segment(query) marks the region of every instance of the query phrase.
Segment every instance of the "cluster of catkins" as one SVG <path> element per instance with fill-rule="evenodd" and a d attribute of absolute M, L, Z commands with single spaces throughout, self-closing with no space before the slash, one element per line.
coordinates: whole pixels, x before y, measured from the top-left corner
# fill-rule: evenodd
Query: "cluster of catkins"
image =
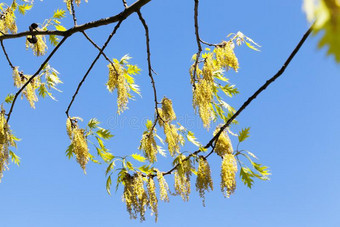
<path fill-rule="evenodd" d="M 239 67 L 238 60 L 234 52 L 234 44 L 232 41 L 224 42 L 216 46 L 214 50 L 203 55 L 203 67 L 204 68 L 200 69 L 199 64 L 194 63 L 190 69 L 191 80 L 194 86 L 193 97 L 193 106 L 198 112 L 203 122 L 204 127 L 209 128 L 211 120 L 213 119 L 213 111 L 211 105 L 213 101 L 214 96 L 214 92 L 216 89 L 214 78 L 215 73 L 220 73 L 224 69 L 228 70 L 232 67 L 236 72 Z M 199 56 L 196 56 L 197 59 Z"/>
<path fill-rule="evenodd" d="M 1 34 L 2 33 L 8 33 L 9 31 L 13 33 L 17 33 L 17 26 L 16 26 L 14 10 L 12 7 L 8 7 L 8 8 L 1 12 L 0 17 L 0 32 L 1 30 L 0 36 Z"/>
<path fill-rule="evenodd" d="M 15 146 L 15 142 L 12 134 L 11 133 L 9 126 L 5 117 L 5 111 L 1 105 L 0 120 L 0 182 L 3 175 L 3 171 L 7 168 L 9 157 L 9 147 L 11 146 Z"/>
<path fill-rule="evenodd" d="M 123 181 L 124 189 L 123 196 L 123 200 L 126 204 L 127 210 L 130 214 L 130 218 L 136 219 L 139 214 L 140 220 L 143 221 L 145 220 L 145 213 L 147 208 L 150 208 L 152 212 L 155 216 L 155 220 L 157 221 L 158 215 L 158 199 L 156 193 L 156 188 L 154 178 L 154 176 L 145 177 L 142 173 L 138 172 L 133 175 L 126 173 Z M 160 199 L 166 202 L 169 202 L 168 193 L 169 189 L 167 184 L 162 173 L 158 171 L 156 176 L 159 184 L 160 191 L 159 189 Z M 144 181 L 146 181 L 146 189 L 145 187 Z"/>
<path fill-rule="evenodd" d="M 72 149 L 72 153 L 74 153 L 77 161 L 85 172 L 86 166 L 89 160 L 90 156 L 90 155 L 84 129 L 79 128 L 77 122 L 77 118 L 68 118 L 66 123 L 67 133 L 71 141 L 70 149 Z"/>
<path fill-rule="evenodd" d="M 23 91 L 22 94 L 26 97 L 29 102 L 31 107 L 34 108 L 35 108 L 35 102 L 39 101 L 35 91 L 40 86 L 40 82 L 37 78 L 33 78 L 27 85 Z M 28 75 L 24 75 L 21 71 L 20 73 L 17 66 L 13 70 L 13 76 L 14 84 L 17 88 L 21 88 L 30 78 L 32 76 Z"/>

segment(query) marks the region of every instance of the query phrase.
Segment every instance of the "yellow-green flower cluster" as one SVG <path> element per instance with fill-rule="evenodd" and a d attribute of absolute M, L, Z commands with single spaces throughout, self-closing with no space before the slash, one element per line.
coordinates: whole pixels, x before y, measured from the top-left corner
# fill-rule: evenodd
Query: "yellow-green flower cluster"
<path fill-rule="evenodd" d="M 9 126 L 5 117 L 5 111 L 1 105 L 0 118 L 0 182 L 3 175 L 3 171 L 7 168 L 9 157 L 9 147 L 11 146 L 15 146 L 14 136 L 11 133 Z"/>
<path fill-rule="evenodd" d="M 39 101 L 35 91 L 40 85 L 41 84 L 39 79 L 37 78 L 33 78 L 27 85 L 23 91 L 23 95 L 26 97 L 29 102 L 31 107 L 34 108 L 35 108 L 35 102 Z M 21 88 L 30 78 L 32 76 L 28 75 L 24 75 L 24 74 L 19 72 L 17 67 L 16 66 L 13 70 L 13 76 L 14 84 L 17 88 Z"/>
<path fill-rule="evenodd" d="M 236 178 L 235 180 L 237 169 L 237 162 L 234 155 L 232 154 L 228 153 L 223 156 L 221 171 L 221 190 L 224 194 L 225 197 L 228 197 L 235 191 L 236 187 Z"/>
<path fill-rule="evenodd" d="M 190 179 L 192 167 L 190 159 L 185 160 L 185 156 L 181 154 L 178 158 L 178 164 L 179 164 L 174 174 L 175 182 L 174 189 L 175 187 L 176 194 L 181 195 L 181 196 L 184 201 L 188 201 L 191 190 Z"/>
<path fill-rule="evenodd" d="M 88 163 L 90 156 L 86 137 L 85 136 L 85 130 L 78 127 L 76 120 L 76 118 L 68 118 L 66 123 L 67 133 L 71 140 L 71 144 L 72 150 L 76 157 L 77 162 L 78 162 L 84 171 L 85 173 L 86 171 L 86 164 Z"/>
<path fill-rule="evenodd" d="M 167 183 L 163 175 L 160 171 L 157 170 L 157 179 L 159 184 L 160 190 L 160 198 L 162 201 L 169 202 L 169 199 L 168 194 L 169 188 Z"/>
<path fill-rule="evenodd" d="M 1 11 L 0 20 L 0 31 L 3 33 L 7 33 L 10 31 L 13 33 L 17 33 L 17 28 L 15 20 L 15 16 L 14 11 L 12 7 L 8 7 L 7 9 L 2 12 Z M 1 32 L 0 35 L 2 35 Z"/>
<path fill-rule="evenodd" d="M 31 48 L 33 50 L 33 54 L 36 56 L 42 56 L 46 54 L 47 50 L 46 40 L 45 36 L 41 35 L 37 35 L 36 38 L 37 38 L 37 42 L 35 43 L 30 43 L 27 38 L 26 41 L 26 49 Z"/>
<path fill-rule="evenodd" d="M 153 163 L 157 161 L 157 145 L 154 136 L 153 132 L 147 131 L 145 131 L 140 142 L 141 143 L 139 149 L 142 150 L 143 150 L 145 156 L 149 161 Z"/>
<path fill-rule="evenodd" d="M 67 8 L 71 14 L 72 12 L 71 4 L 72 2 L 73 1 L 77 4 L 78 7 L 80 5 L 81 1 L 81 0 L 64 0 L 65 4 L 66 2 Z M 88 2 L 88 0 L 85 0 L 85 2 Z"/>
<path fill-rule="evenodd" d="M 222 157 L 226 154 L 232 154 L 233 152 L 233 148 L 229 137 L 227 133 L 228 132 L 223 131 L 220 135 L 215 145 L 215 149 L 214 149 L 217 154 Z M 214 135 L 218 132 L 220 128 L 219 127 L 215 130 Z"/>
<path fill-rule="evenodd" d="M 231 41 L 227 41 L 229 42 L 224 41 L 221 45 L 217 46 L 214 50 L 216 57 L 216 65 L 219 67 L 226 68 L 228 71 L 231 67 L 232 68 L 237 72 L 239 65 L 238 60 L 234 52 L 234 43 Z"/>
<path fill-rule="evenodd" d="M 154 180 L 152 177 L 148 177 L 147 187 L 148 191 L 149 201 L 149 205 L 151 209 L 152 212 L 151 215 L 154 214 L 155 216 L 155 220 L 157 223 L 158 215 L 158 201 L 156 193 L 156 188 Z"/>
<path fill-rule="evenodd" d="M 124 76 L 124 72 L 122 67 L 119 63 L 115 61 L 112 66 L 112 64 L 108 64 L 109 72 L 109 78 L 107 83 L 107 87 L 110 92 L 113 92 L 116 88 L 117 90 L 118 101 L 117 99 L 118 106 L 118 113 L 120 113 L 127 109 L 128 98 L 129 96 L 129 91 L 130 89 L 128 84 L 127 81 Z"/>
<path fill-rule="evenodd" d="M 131 176 L 130 174 L 126 174 L 123 181 L 124 187 L 123 200 L 126 204 L 127 210 L 129 212 L 131 220 L 132 219 L 136 219 L 138 214 L 140 215 L 140 219 L 141 221 L 145 220 L 145 214 L 146 208 L 149 204 L 149 202 L 147 194 L 144 188 L 144 186 L 143 177 L 141 173 L 136 173 L 135 175 Z"/>
<path fill-rule="evenodd" d="M 162 108 L 158 108 L 159 117 L 158 122 L 161 127 L 163 127 L 165 136 L 166 136 L 165 142 L 168 144 L 168 149 L 170 153 L 171 156 L 174 156 L 176 152 L 179 153 L 180 145 L 184 143 L 184 139 L 183 136 L 178 133 L 178 129 L 175 124 L 171 124 L 172 121 L 176 119 L 176 115 L 173 109 L 171 100 L 165 97 L 162 100 Z"/>
<path fill-rule="evenodd" d="M 212 191 L 213 189 L 213 184 L 211 176 L 211 172 L 209 164 L 207 160 L 202 156 L 200 156 L 199 161 L 199 165 L 197 173 L 196 184 L 196 190 L 199 191 L 199 194 L 202 199 L 203 205 L 204 207 L 205 205 L 205 191 L 209 191 L 209 187 Z"/>
<path fill-rule="evenodd" d="M 203 122 L 203 124 L 205 128 L 209 128 L 210 127 L 210 123 L 213 118 L 213 112 L 211 108 L 211 105 L 213 101 L 213 84 L 205 79 L 201 79 L 196 83 L 195 88 L 193 92 L 193 106 L 196 111 L 198 110 L 199 115 Z"/>

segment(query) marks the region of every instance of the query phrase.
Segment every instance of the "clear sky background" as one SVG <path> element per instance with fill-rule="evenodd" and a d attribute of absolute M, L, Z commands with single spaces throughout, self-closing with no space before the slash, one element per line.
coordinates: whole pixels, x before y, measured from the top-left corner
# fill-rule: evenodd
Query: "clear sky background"
<path fill-rule="evenodd" d="M 85 176 L 75 160 L 68 160 L 64 153 L 69 143 L 65 128 L 66 117 L 64 113 L 78 83 L 97 54 L 97 50 L 80 34 L 70 37 L 49 63 L 59 71 L 64 84 L 58 87 L 64 92 L 54 94 L 59 101 L 55 102 L 47 98 L 38 102 L 34 111 L 25 100 L 18 100 L 10 124 L 16 135 L 20 138 L 17 154 L 21 157 L 21 167 L 10 164 L 10 170 L 5 172 L 0 187 L 0 227 L 109 226 L 222 226 L 301 227 L 340 226 L 340 173 L 339 169 L 340 157 L 340 82 L 339 69 L 332 57 L 326 57 L 325 50 L 317 50 L 318 37 L 310 37 L 292 62 L 283 76 L 255 100 L 238 118 L 240 125 L 232 127 L 234 131 L 251 126 L 251 136 L 242 147 L 255 153 L 263 164 L 270 166 L 272 174 L 270 182 L 256 181 L 251 191 L 237 178 L 237 191 L 227 200 L 220 191 L 219 182 L 220 159 L 213 155 L 209 160 L 213 171 L 215 191 L 207 194 L 206 207 L 202 207 L 201 200 L 193 185 L 190 202 L 183 202 L 180 197 L 170 197 L 170 203 L 159 202 L 159 220 L 156 225 L 148 210 L 145 223 L 130 219 L 125 206 L 121 200 L 122 188 L 110 196 L 105 192 L 105 165 L 100 166 L 90 163 Z M 227 102 L 237 108 L 260 86 L 278 70 L 309 27 L 301 8 L 302 2 L 295 0 L 226 1 L 218 0 L 201 0 L 199 17 L 201 38 L 209 42 L 217 43 L 225 39 L 229 33 L 241 31 L 261 45 L 261 52 L 256 52 L 244 46 L 235 49 L 240 63 L 239 73 L 229 73 L 230 81 L 236 84 L 241 93 L 232 99 L 226 98 Z M 121 26 L 105 52 L 112 58 L 119 58 L 128 53 L 132 57 L 131 62 L 143 69 L 136 79 L 142 90 L 142 97 L 128 103 L 129 109 L 117 117 L 116 96 L 107 91 L 105 85 L 108 76 L 107 61 L 100 59 L 82 88 L 70 112 L 71 116 L 81 116 L 86 122 L 94 116 L 102 122 L 101 126 L 110 129 L 115 136 L 107 145 L 115 155 L 125 155 L 138 152 L 137 148 L 144 129 L 145 118 L 153 118 L 154 106 L 152 90 L 147 72 L 144 30 L 136 15 L 131 15 Z M 193 17 L 194 0 L 153 0 L 141 10 L 150 28 L 153 69 L 159 74 L 155 77 L 159 98 L 166 96 L 173 100 L 174 108 L 180 122 L 194 132 L 203 144 L 210 140 L 212 131 L 207 132 L 192 108 L 192 94 L 188 70 L 191 63 L 191 57 L 197 50 L 194 34 Z M 76 8 L 80 24 L 116 14 L 123 9 L 121 0 L 101 1 L 90 0 Z M 34 57 L 30 50 L 25 51 L 25 38 L 6 40 L 5 44 L 12 61 L 28 74 L 33 74 L 46 57 Z M 52 16 L 55 9 L 65 8 L 65 4 L 60 1 L 36 1 L 34 8 L 26 17 L 18 16 L 19 31 L 25 31 L 32 22 L 42 23 L 45 18 Z M 10 69 L 2 53 L 1 64 L 0 100 L 4 100 L 6 94 L 15 92 Z M 91 30 L 87 33 L 101 46 L 114 25 Z M 170 159 L 160 158 L 160 170 L 168 170 L 171 166 Z M 72 27 L 72 19 L 70 15 L 62 21 L 65 27 Z M 187 146 L 187 150 L 193 150 L 194 146 Z M 172 185 L 172 180 L 168 176 L 167 181 Z"/>

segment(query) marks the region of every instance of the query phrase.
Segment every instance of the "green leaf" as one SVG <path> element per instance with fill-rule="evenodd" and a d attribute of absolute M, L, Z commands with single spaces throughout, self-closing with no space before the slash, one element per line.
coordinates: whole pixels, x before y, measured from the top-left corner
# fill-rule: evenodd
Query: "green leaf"
<path fill-rule="evenodd" d="M 59 42 L 59 40 L 56 35 L 50 35 L 49 38 L 50 43 L 54 46 L 57 46 Z"/>
<path fill-rule="evenodd" d="M 154 123 L 150 120 L 147 120 L 146 125 L 147 129 L 150 130 L 152 128 L 153 124 Z"/>
<path fill-rule="evenodd" d="M 145 162 L 146 160 L 146 158 L 138 154 L 132 154 L 131 157 L 140 162 Z"/>
<path fill-rule="evenodd" d="M 64 16 L 65 18 L 65 12 L 66 14 L 65 10 L 59 9 L 57 9 L 54 13 L 53 18 L 62 19 Z"/>
<path fill-rule="evenodd" d="M 20 164 L 20 160 L 19 156 L 18 156 L 13 152 L 9 150 L 9 154 L 11 158 L 11 161 L 15 163 L 15 164 L 19 166 Z"/>
<path fill-rule="evenodd" d="M 112 161 L 115 157 L 114 155 L 109 152 L 103 151 L 96 147 L 98 154 L 104 161 L 104 162 L 108 163 Z"/>
<path fill-rule="evenodd" d="M 238 138 L 239 142 L 242 142 L 246 140 L 249 136 L 249 132 L 250 128 L 248 127 L 249 128 L 242 129 L 239 133 Z"/>
<path fill-rule="evenodd" d="M 24 5 L 19 5 L 18 9 L 21 14 L 24 15 L 25 15 L 26 11 L 31 9 L 33 5 L 23 4 Z"/>
<path fill-rule="evenodd" d="M 66 155 L 70 160 L 73 156 L 73 152 L 74 154 L 73 149 L 73 144 L 70 144 L 67 149 L 66 151 Z"/>
<path fill-rule="evenodd" d="M 5 102 L 10 104 L 11 103 L 12 103 L 15 97 L 15 95 L 13 94 L 8 94 L 5 99 Z"/>
<path fill-rule="evenodd" d="M 126 165 L 129 170 L 134 171 L 134 168 L 132 163 L 128 161 L 126 161 Z"/>
<path fill-rule="evenodd" d="M 64 26 L 60 25 L 55 25 L 56 30 L 61 31 L 66 31 L 67 30 Z"/>
<path fill-rule="evenodd" d="M 90 119 L 88 123 L 88 127 L 91 129 L 97 128 L 100 123 L 96 118 L 91 118 L 93 119 Z"/>
<path fill-rule="evenodd" d="M 198 147 L 201 147 L 201 144 L 199 143 L 194 135 L 194 133 L 190 131 L 188 131 L 187 136 L 188 141 L 190 141 L 190 142 Z"/>
<path fill-rule="evenodd" d="M 149 174 L 153 172 L 153 171 L 152 167 L 151 169 L 149 165 L 144 165 L 140 167 L 137 169 L 146 174 Z"/>
<path fill-rule="evenodd" d="M 105 174 L 106 175 L 114 168 L 115 164 L 114 162 L 111 162 L 107 168 Z"/>
<path fill-rule="evenodd" d="M 107 140 L 113 137 L 113 136 L 110 132 L 109 130 L 105 129 L 100 129 L 96 132 L 98 136 L 102 138 Z"/>
<path fill-rule="evenodd" d="M 110 192 L 112 182 L 111 179 L 111 175 L 107 178 L 106 185 L 106 189 L 109 195 L 111 195 L 111 190 Z"/>
<path fill-rule="evenodd" d="M 250 188 L 252 187 L 254 180 L 252 179 L 253 175 L 251 170 L 249 168 L 245 167 L 241 167 L 240 174 L 241 180 L 242 180 L 244 184 Z"/>

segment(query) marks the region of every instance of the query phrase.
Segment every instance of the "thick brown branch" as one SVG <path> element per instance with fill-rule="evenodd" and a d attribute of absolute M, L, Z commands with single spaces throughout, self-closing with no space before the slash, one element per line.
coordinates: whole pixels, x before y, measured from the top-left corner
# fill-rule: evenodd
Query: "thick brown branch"
<path fill-rule="evenodd" d="M 111 33 L 107 39 L 103 46 L 94 60 L 87 71 L 82 79 L 78 85 L 78 86 L 73 96 L 72 97 L 71 101 L 68 106 L 66 111 L 65 112 L 68 118 L 69 116 L 69 111 L 80 89 L 82 85 L 91 71 L 95 64 L 102 54 L 104 50 L 107 46 L 114 35 L 120 26 L 122 22 L 123 21 L 119 21 L 116 25 Z"/>
<path fill-rule="evenodd" d="M 8 34 L 0 36 L 0 40 L 11 39 L 15 38 L 24 37 L 28 35 L 51 35 L 66 36 L 70 36 L 74 34 L 75 33 L 85 31 L 85 30 L 110 24 L 117 22 L 122 21 L 132 14 L 132 13 L 136 12 L 142 7 L 152 0 L 138 0 L 130 6 L 120 13 L 111 17 L 105 18 L 95 21 L 91 22 L 81 25 L 73 27 L 65 31 L 59 31 L 55 30 L 51 31 L 28 31 L 15 34 Z"/>
<path fill-rule="evenodd" d="M 243 110 L 245 110 L 248 105 L 261 93 L 271 84 L 284 73 L 285 70 L 288 66 L 294 57 L 298 52 L 312 31 L 312 30 L 313 24 L 304 35 L 298 44 L 290 55 L 285 62 L 279 71 L 262 85 L 254 94 L 247 99 L 247 100 L 233 115 L 220 129 L 216 134 L 203 148 L 207 149 L 211 146 L 213 149 L 204 157 L 208 157 L 214 152 L 214 144 L 218 139 L 221 134 L 231 123 Z M 198 154 L 202 152 L 201 150 L 197 150 L 186 157 L 183 161 L 185 161 Z M 178 164 L 168 171 L 163 173 L 163 175 L 167 175 L 172 173 L 179 165 L 180 164 Z"/>
<path fill-rule="evenodd" d="M 49 55 L 41 65 L 34 75 L 30 77 L 27 81 L 16 93 L 14 98 L 7 116 L 7 122 L 9 122 L 11 115 L 12 112 L 17 99 L 20 94 L 25 88 L 35 77 L 39 75 L 40 72 L 52 57 L 60 47 L 66 40 L 68 37 L 69 36 L 65 36 L 52 51 Z"/>
<path fill-rule="evenodd" d="M 5 47 L 2 40 L 0 42 L 1 42 L 1 46 L 3 50 L 5 56 L 11 68 L 14 69 L 15 68 L 10 60 L 5 48 Z"/>
<path fill-rule="evenodd" d="M 150 40 L 149 35 L 149 31 L 148 26 L 140 11 L 137 11 L 137 13 L 141 22 L 143 25 L 145 31 L 146 41 L 147 54 L 148 70 L 149 77 L 150 77 L 154 95 L 155 108 L 156 116 L 154 123 L 150 132 L 151 133 L 155 127 L 158 119 L 161 119 L 161 117 L 158 110 L 158 105 L 157 92 L 155 82 L 152 73 L 153 72 L 151 62 Z"/>

